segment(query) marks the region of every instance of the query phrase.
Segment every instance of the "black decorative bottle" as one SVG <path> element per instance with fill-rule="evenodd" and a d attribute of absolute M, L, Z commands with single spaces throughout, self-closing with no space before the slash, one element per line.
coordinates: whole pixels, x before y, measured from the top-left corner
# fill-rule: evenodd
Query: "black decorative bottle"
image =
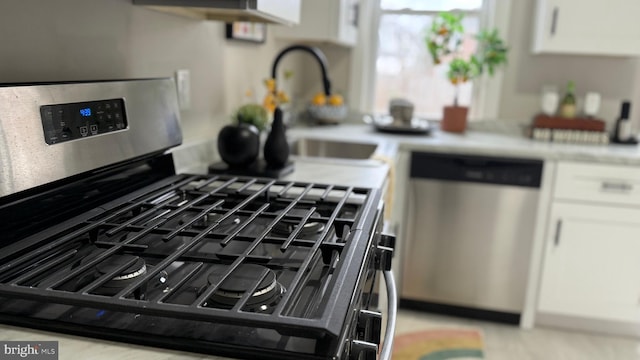
<path fill-rule="evenodd" d="M 264 147 L 264 158 L 269 168 L 276 169 L 283 168 L 287 163 L 289 155 L 289 145 L 286 138 L 285 129 L 283 121 L 283 115 L 282 110 L 278 107 L 275 108 L 271 130 L 266 140 Z"/>
<path fill-rule="evenodd" d="M 631 122 L 629 118 L 631 104 L 629 101 L 625 101 L 622 103 L 620 116 L 617 120 L 615 124 L 614 133 L 612 138 L 612 142 L 622 144 L 637 144 L 637 141 L 632 137 L 631 130 Z"/>

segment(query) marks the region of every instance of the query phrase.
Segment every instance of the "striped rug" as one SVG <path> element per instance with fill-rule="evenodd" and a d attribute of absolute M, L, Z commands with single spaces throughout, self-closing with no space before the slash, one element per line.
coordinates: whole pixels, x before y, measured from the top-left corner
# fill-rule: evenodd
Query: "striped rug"
<path fill-rule="evenodd" d="M 463 360 L 469 360 L 484 359 L 482 335 L 479 331 L 471 329 L 438 329 L 436 330 L 429 330 L 397 335 L 394 340 L 393 360 L 446 360 L 450 359 Z"/>

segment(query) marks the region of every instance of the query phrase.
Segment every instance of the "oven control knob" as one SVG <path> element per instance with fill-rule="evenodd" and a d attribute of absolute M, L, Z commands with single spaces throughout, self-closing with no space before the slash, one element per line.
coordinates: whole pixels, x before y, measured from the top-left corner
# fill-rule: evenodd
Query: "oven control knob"
<path fill-rule="evenodd" d="M 377 360 L 378 345 L 369 342 L 357 340 L 353 340 L 351 344 L 350 360 Z"/>
<path fill-rule="evenodd" d="M 382 329 L 382 316 L 381 312 L 368 310 L 360 310 L 358 317 L 357 328 L 358 334 L 358 338 L 365 341 L 370 342 L 377 344 L 380 344 L 380 340 Z"/>
<path fill-rule="evenodd" d="M 380 237 L 379 244 L 385 247 L 389 247 L 393 249 L 395 249 L 396 240 L 396 236 L 388 234 L 381 234 Z"/>
<path fill-rule="evenodd" d="M 376 250 L 375 262 L 375 266 L 377 270 L 387 271 L 391 270 L 391 264 L 395 247 L 396 237 L 392 235 L 382 234 L 381 233 Z"/>

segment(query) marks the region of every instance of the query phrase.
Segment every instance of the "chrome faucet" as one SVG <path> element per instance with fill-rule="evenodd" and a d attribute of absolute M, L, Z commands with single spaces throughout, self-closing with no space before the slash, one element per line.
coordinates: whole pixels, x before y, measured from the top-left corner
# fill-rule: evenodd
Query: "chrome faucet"
<path fill-rule="evenodd" d="M 331 84 L 327 74 L 327 61 L 325 55 L 318 48 L 302 45 L 292 45 L 282 50 L 276 57 L 273 64 L 272 69 L 272 78 L 276 79 L 278 65 L 283 56 L 288 53 L 295 50 L 299 50 L 304 51 L 311 54 L 317 60 L 319 64 L 321 69 L 324 92 L 326 96 L 331 95 Z"/>

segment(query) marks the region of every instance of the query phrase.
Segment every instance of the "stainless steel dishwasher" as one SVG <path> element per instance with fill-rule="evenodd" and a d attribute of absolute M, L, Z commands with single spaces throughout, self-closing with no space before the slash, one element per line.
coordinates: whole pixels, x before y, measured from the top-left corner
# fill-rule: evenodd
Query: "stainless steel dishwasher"
<path fill-rule="evenodd" d="M 543 163 L 538 160 L 455 155 L 415 152 L 411 154 L 409 209 L 406 221 L 406 237 L 400 305 L 440 313 L 518 324 L 524 305 L 527 278 Z"/>

